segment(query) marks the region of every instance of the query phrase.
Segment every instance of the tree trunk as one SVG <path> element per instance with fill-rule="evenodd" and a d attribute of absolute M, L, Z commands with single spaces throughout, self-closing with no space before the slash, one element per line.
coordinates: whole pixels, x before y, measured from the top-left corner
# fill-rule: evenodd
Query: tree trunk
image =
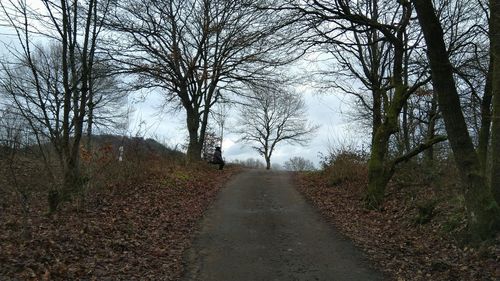
<path fill-rule="evenodd" d="M 372 146 L 370 158 L 368 165 L 368 187 L 365 200 L 367 204 L 370 208 L 378 208 L 382 202 L 385 194 L 385 189 L 394 171 L 394 164 L 389 160 L 387 155 L 390 136 L 396 132 L 398 128 L 398 118 L 403 107 L 408 97 L 408 93 L 402 79 L 404 47 L 401 42 L 392 42 L 394 46 L 394 57 L 393 74 L 394 96 L 388 107 L 384 109 L 386 113 L 383 122 L 379 125 L 372 141 Z M 398 37 L 403 36 L 400 30 Z"/>
<path fill-rule="evenodd" d="M 71 200 L 71 196 L 76 192 L 81 190 L 83 186 L 82 176 L 80 170 L 78 155 L 70 155 L 65 158 L 63 166 L 63 185 L 61 189 L 56 189 L 50 190 L 48 195 L 49 211 L 51 213 L 55 212 L 59 207 L 61 203 Z"/>
<path fill-rule="evenodd" d="M 488 150 L 490 138 L 491 120 L 491 110 L 492 96 L 493 64 L 494 64 L 491 49 L 490 52 L 490 58 L 488 70 L 484 92 L 481 104 L 481 124 L 479 134 L 478 146 L 477 150 L 483 171 L 486 173 L 487 169 L 488 157 Z"/>
<path fill-rule="evenodd" d="M 266 165 L 266 170 L 270 170 L 271 168 L 271 160 L 269 156 L 267 156 L 265 157 Z"/>
<path fill-rule="evenodd" d="M 375 137 L 376 133 L 382 122 L 382 113 L 381 115 L 382 109 L 382 95 L 381 90 L 374 90 L 372 91 L 373 101 L 373 110 L 372 131 L 372 146 L 375 139 Z"/>
<path fill-rule="evenodd" d="M 63 201 L 67 201 L 72 193 L 79 191 L 82 185 L 82 181 L 81 177 L 80 168 L 78 164 L 79 161 L 75 159 L 70 159 L 65 169 L 64 182 L 62 193 L 62 197 Z"/>
<path fill-rule="evenodd" d="M 382 122 L 382 97 L 383 93 L 380 76 L 381 69 L 380 60 L 381 60 L 380 41 L 378 34 L 378 30 L 375 29 L 371 31 L 371 36 L 369 37 L 371 46 L 371 70 L 372 94 L 372 103 L 373 107 L 372 118 L 373 116 L 372 125 L 372 145 L 374 141 L 376 133 L 380 126 Z M 373 20 L 378 20 L 379 13 L 378 12 L 378 1 L 372 1 L 372 10 L 371 12 Z"/>
<path fill-rule="evenodd" d="M 372 142 L 371 153 L 368 165 L 368 187 L 366 197 L 366 203 L 371 208 L 378 208 L 383 201 L 385 194 L 385 189 L 391 176 L 388 171 L 389 171 L 386 166 L 389 141 L 390 136 L 393 134 L 394 130 L 387 127 L 390 125 L 386 121 L 379 126 Z"/>
<path fill-rule="evenodd" d="M 198 143 L 201 148 L 200 151 L 200 156 L 203 149 L 204 145 L 205 147 L 206 138 L 206 134 L 207 130 L 209 113 L 210 113 L 209 109 L 205 109 L 203 113 L 202 114 L 202 120 L 201 124 L 200 133 L 198 137 Z"/>
<path fill-rule="evenodd" d="M 392 134 L 397 133 L 398 117 L 403 105 L 405 89 L 400 83 L 395 89 L 394 97 L 390 105 L 386 110 L 386 115 L 384 121 L 380 124 L 372 142 L 371 154 L 368 164 L 368 187 L 365 201 L 370 208 L 378 208 L 382 202 L 385 195 L 385 189 L 393 173 L 393 167 L 390 160 L 388 159 L 389 140 Z"/>
<path fill-rule="evenodd" d="M 201 161 L 202 146 L 199 141 L 198 128 L 199 130 L 199 117 L 196 111 L 191 109 L 186 109 L 187 121 L 187 125 L 189 136 L 189 142 L 187 150 L 187 159 L 188 163 L 191 163 Z"/>
<path fill-rule="evenodd" d="M 493 234 L 498 226 L 500 212 L 488 186 L 485 176 L 482 172 L 480 162 L 467 129 L 453 75 L 452 67 L 445 47 L 443 30 L 437 17 L 431 0 L 413 0 L 419 22 L 422 28 L 427 48 L 427 53 L 432 73 L 432 79 L 445 124 L 449 141 L 453 151 L 456 164 L 459 170 L 462 182 L 465 189 L 465 197 L 469 231 L 472 239 L 484 239 Z"/>
<path fill-rule="evenodd" d="M 491 16 L 490 23 L 491 56 L 494 58 L 493 65 L 492 90 L 493 102 L 492 112 L 493 112 L 492 118 L 491 148 L 492 161 L 491 172 L 491 191 L 497 203 L 500 204 L 500 37 L 500 0 L 491 0 L 490 3 Z"/>
<path fill-rule="evenodd" d="M 91 152 L 92 146 L 91 140 L 92 141 L 94 113 L 94 105 L 93 100 L 94 98 L 92 86 L 90 87 L 89 87 L 88 108 L 87 133 L 86 131 L 87 136 L 87 140 L 86 147 L 89 152 Z"/>
<path fill-rule="evenodd" d="M 403 144 L 404 150 L 403 148 L 403 153 L 405 153 L 409 152 L 411 148 L 410 141 L 410 137 L 408 119 L 408 104 L 409 103 L 405 102 L 403 107 L 402 118 L 403 140 Z"/>
<path fill-rule="evenodd" d="M 435 136 L 435 129 L 437 118 L 437 104 L 435 95 L 433 92 L 433 97 L 431 107 L 429 114 L 428 122 L 428 126 L 426 134 L 426 139 L 429 140 L 433 139 Z M 435 148 L 431 147 L 425 151 L 425 160 L 428 167 L 432 168 L 434 163 L 434 149 Z"/>

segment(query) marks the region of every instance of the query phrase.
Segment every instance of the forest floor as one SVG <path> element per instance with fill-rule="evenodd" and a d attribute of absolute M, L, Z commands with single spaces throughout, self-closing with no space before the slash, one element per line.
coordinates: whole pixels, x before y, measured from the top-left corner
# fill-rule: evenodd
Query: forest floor
<path fill-rule="evenodd" d="M 47 211 L 47 188 L 43 186 L 43 169 L 32 165 L 28 158 L 25 166 L 17 172 L 17 185 L 30 187 L 25 199 L 18 190 L 5 187 L 11 183 L 7 177 L 0 177 L 0 280 L 179 280 L 186 270 L 184 258 L 199 225 L 200 220 L 221 189 L 233 175 L 240 172 L 240 168 L 228 167 L 222 172 L 211 166 L 204 165 L 191 167 L 169 161 L 153 161 L 133 163 L 129 167 L 97 168 L 97 175 L 113 179 L 91 187 L 74 201 L 64 204 L 56 213 L 49 215 Z M 448 188 L 391 184 L 381 210 L 368 210 L 363 203 L 363 192 L 366 182 L 343 180 L 333 182 L 326 172 L 297 173 L 298 189 L 326 219 L 364 251 L 367 257 L 392 280 L 500 280 L 500 236 L 473 247 L 462 240 L 460 233 L 466 225 L 458 206 L 464 205 L 461 198 L 447 192 Z M 281 210 L 279 204 L 271 200 L 271 213 Z M 7 175 L 8 170 L 1 167 L 0 174 Z M 29 207 L 23 212 L 22 201 Z M 269 199 L 260 193 L 262 202 Z M 102 175 L 106 170 L 114 170 L 106 175 Z"/>
<path fill-rule="evenodd" d="M 448 193 L 426 186 L 400 186 L 394 183 L 390 184 L 385 201 L 380 210 L 369 210 L 364 206 L 363 193 L 366 182 L 343 180 L 332 183 L 327 173 L 313 172 L 297 175 L 300 191 L 321 213 L 330 222 L 365 251 L 366 255 L 394 280 L 412 280 L 472 280 L 500 280 L 500 235 L 488 241 L 472 246 L 464 241 L 462 233 L 465 227 L 465 223 L 456 207 L 460 202 L 455 202 L 455 198 Z"/>
<path fill-rule="evenodd" d="M 197 223 L 222 186 L 239 169 L 228 167 L 223 171 L 219 171 L 213 166 L 190 167 L 160 163 L 148 162 L 147 168 L 136 166 L 128 170 L 126 179 L 121 182 L 115 182 L 86 192 L 85 201 L 77 200 L 64 204 L 60 210 L 51 215 L 47 215 L 47 192 L 31 192 L 29 198 L 29 211 L 25 217 L 18 201 L 19 196 L 14 190 L 2 190 L 0 206 L 0 280 L 178 280 L 183 270 L 182 255 L 189 246 Z"/>

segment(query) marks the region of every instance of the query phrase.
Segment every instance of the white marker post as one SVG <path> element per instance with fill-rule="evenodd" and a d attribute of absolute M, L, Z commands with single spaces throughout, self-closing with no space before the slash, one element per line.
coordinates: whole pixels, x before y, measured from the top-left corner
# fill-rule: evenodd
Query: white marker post
<path fill-rule="evenodd" d="M 122 146 L 120 146 L 119 149 L 119 159 L 118 157 L 119 162 L 122 162 L 123 160 L 124 147 Z"/>

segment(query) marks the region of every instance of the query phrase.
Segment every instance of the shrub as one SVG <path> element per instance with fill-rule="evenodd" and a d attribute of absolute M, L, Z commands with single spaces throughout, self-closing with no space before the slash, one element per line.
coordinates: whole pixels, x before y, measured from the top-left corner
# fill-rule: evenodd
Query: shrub
<path fill-rule="evenodd" d="M 367 177 L 367 154 L 362 150 L 356 149 L 351 146 L 343 146 L 338 149 L 330 149 L 329 154 L 322 157 L 321 165 L 329 180 L 330 185 L 335 186 L 343 183 L 347 181 L 354 182 L 365 181 Z"/>
<path fill-rule="evenodd" d="M 433 217 L 434 217 L 436 213 L 435 211 L 437 204 L 437 200 L 432 200 L 428 201 L 424 201 L 417 204 L 417 208 L 418 212 L 417 216 L 414 221 L 418 224 L 425 224 L 431 221 Z"/>

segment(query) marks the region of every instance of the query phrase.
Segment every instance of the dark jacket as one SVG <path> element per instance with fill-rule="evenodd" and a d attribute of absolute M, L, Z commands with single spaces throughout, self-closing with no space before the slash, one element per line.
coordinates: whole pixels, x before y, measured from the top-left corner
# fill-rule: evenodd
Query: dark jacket
<path fill-rule="evenodd" d="M 224 163 L 221 153 L 221 151 L 219 150 L 215 150 L 213 157 L 213 163 Z"/>

